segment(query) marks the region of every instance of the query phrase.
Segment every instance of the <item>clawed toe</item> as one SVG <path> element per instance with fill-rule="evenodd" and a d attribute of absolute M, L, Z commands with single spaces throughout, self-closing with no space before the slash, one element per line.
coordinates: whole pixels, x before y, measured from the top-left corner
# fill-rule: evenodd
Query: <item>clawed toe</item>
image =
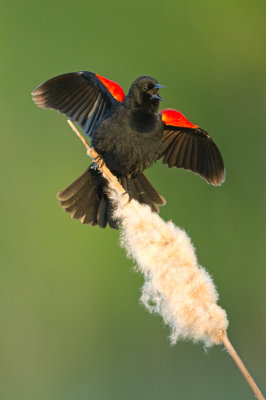
<path fill-rule="evenodd" d="M 90 168 L 94 170 L 96 170 L 100 168 L 104 165 L 104 161 L 102 157 L 99 155 L 93 159 L 93 163 Z"/>
<path fill-rule="evenodd" d="M 129 192 L 131 191 L 126 191 L 122 193 L 122 196 L 127 195 L 128 195 L 128 200 L 127 205 L 133 198 L 133 197 L 131 193 Z"/>

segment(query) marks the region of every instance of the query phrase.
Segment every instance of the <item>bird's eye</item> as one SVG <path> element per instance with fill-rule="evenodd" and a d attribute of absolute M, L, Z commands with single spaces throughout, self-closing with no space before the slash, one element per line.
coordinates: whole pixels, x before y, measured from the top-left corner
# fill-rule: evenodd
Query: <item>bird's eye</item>
<path fill-rule="evenodd" d="M 148 88 L 147 86 L 144 86 L 144 90 L 145 92 L 149 89 Z"/>

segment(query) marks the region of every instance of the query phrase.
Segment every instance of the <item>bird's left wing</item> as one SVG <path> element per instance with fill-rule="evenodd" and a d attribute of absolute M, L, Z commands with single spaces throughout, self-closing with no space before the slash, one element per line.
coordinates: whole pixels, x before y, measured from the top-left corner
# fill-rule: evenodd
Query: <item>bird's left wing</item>
<path fill-rule="evenodd" d="M 115 103 L 123 101 L 125 96 L 122 88 L 116 83 L 91 72 L 84 71 L 69 73 L 57 76 L 45 82 L 36 88 L 32 93 L 33 100 L 39 107 L 46 108 L 51 108 L 59 111 L 69 117 L 72 121 L 76 121 L 81 127 L 83 131 L 86 135 L 90 136 L 93 129 L 100 120 L 105 117 Z"/>
<path fill-rule="evenodd" d="M 176 110 L 168 109 L 161 111 L 161 117 L 164 127 L 162 139 L 162 151 L 160 157 L 163 157 L 163 163 L 171 167 L 183 168 L 197 173 L 205 179 L 209 183 L 213 185 L 220 185 L 224 182 L 225 176 L 225 172 L 223 160 L 219 150 L 207 132 L 187 120 L 183 114 Z"/>

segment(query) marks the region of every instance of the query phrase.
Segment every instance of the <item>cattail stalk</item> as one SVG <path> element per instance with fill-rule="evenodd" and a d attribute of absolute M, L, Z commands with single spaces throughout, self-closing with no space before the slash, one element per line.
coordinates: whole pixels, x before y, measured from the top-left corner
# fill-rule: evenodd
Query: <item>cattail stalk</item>
<path fill-rule="evenodd" d="M 139 269 L 144 275 L 145 281 L 142 291 L 141 300 L 148 310 L 160 314 L 170 327 L 171 331 L 170 339 L 173 344 L 180 338 L 188 338 L 194 341 L 202 341 L 207 346 L 222 343 L 235 362 L 253 391 L 258 400 L 265 400 L 258 387 L 241 360 L 230 342 L 226 333 L 228 323 L 226 312 L 217 304 L 218 294 L 211 278 L 204 268 L 198 264 L 193 246 L 187 234 L 171 222 L 165 222 L 147 206 L 139 203 L 135 199 L 128 202 L 129 198 L 116 178 L 104 164 L 100 162 L 99 169 L 104 177 L 108 181 L 110 190 L 109 195 L 116 207 L 115 216 L 121 220 L 122 231 L 121 236 L 121 244 L 127 251 L 129 256 L 136 261 Z M 87 149 L 87 154 L 95 160 L 98 156 L 97 152 L 89 146 L 72 122 L 68 120 L 68 123 L 83 143 Z"/>
<path fill-rule="evenodd" d="M 227 335 L 225 331 L 221 337 L 221 340 L 224 346 L 227 350 L 231 356 L 241 372 L 245 378 L 247 382 L 257 398 L 257 399 L 261 400 L 265 400 L 265 399 L 259 388 L 242 361 L 237 353 L 229 340 Z"/>

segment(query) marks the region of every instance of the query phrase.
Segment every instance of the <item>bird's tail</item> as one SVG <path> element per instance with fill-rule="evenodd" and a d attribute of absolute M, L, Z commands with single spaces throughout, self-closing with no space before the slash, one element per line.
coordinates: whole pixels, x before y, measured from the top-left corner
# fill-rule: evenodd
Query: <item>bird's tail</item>
<path fill-rule="evenodd" d="M 108 199 L 107 190 L 107 183 L 99 171 L 89 168 L 84 173 L 65 189 L 57 194 L 60 204 L 65 211 L 70 213 L 72 218 L 79 219 L 84 224 L 98 225 L 103 228 L 109 223 L 110 227 L 115 229 L 119 229 L 119 221 L 113 217 L 113 207 L 112 202 Z M 133 179 L 124 177 L 118 178 L 121 184 L 131 197 L 137 200 L 141 203 L 148 204 L 154 212 L 159 212 L 159 205 L 165 204 L 165 200 L 154 188 L 142 172 Z"/>
<path fill-rule="evenodd" d="M 147 178 L 143 173 L 139 173 L 133 178 L 129 178 L 123 177 L 119 179 L 121 184 L 129 194 L 133 198 L 140 202 L 140 203 L 149 205 L 154 212 L 159 212 L 159 206 L 164 205 L 166 202 L 164 198 L 160 195 Z"/>

